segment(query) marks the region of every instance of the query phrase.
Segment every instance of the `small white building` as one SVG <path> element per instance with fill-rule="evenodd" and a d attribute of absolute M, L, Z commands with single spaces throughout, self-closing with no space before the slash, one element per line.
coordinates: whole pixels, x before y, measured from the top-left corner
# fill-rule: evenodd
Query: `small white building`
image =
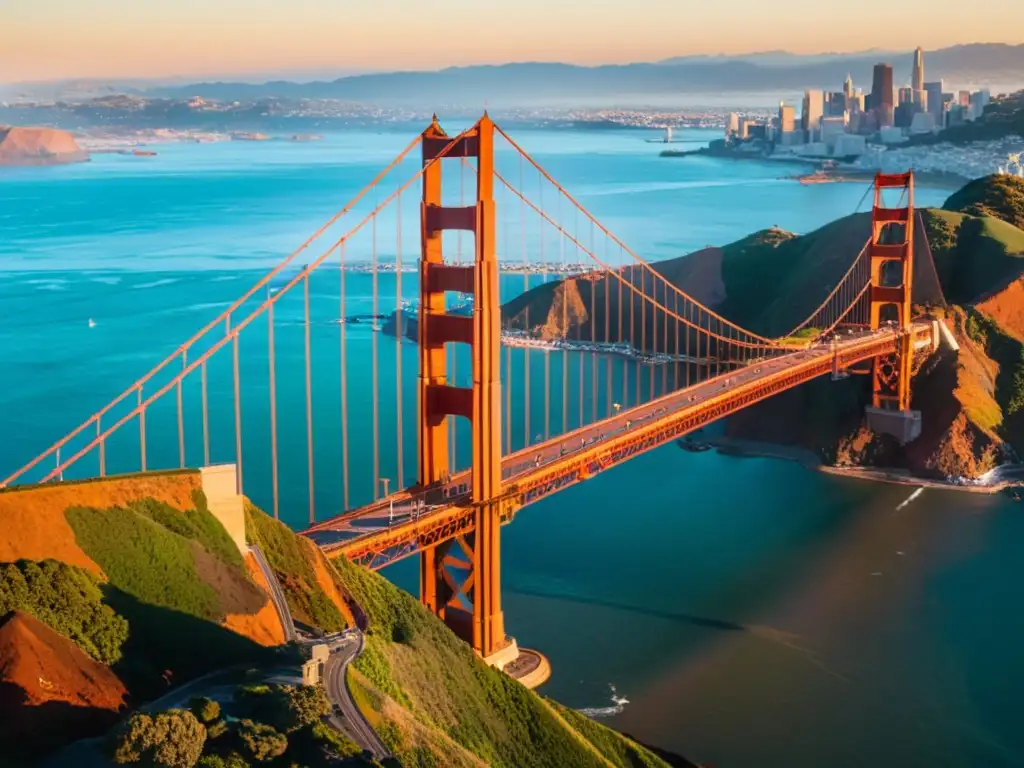
<path fill-rule="evenodd" d="M 880 131 L 880 139 L 884 145 L 902 143 L 905 138 L 902 128 L 895 126 L 883 126 Z"/>

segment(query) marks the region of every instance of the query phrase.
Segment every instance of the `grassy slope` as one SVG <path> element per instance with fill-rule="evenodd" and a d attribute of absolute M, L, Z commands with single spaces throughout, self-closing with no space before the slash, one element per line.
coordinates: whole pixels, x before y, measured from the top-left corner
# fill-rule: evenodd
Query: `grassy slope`
<path fill-rule="evenodd" d="M 250 612 L 267 598 L 248 578 L 236 550 L 229 553 L 227 534 L 199 500 L 194 509 L 183 512 L 150 498 L 111 508 L 71 507 L 64 512 L 79 545 L 103 570 L 109 580 L 104 587 L 104 601 L 128 620 L 130 633 L 122 661 L 114 668 L 138 696 L 158 691 L 165 671 L 175 683 L 218 667 L 262 657 L 266 651 L 249 640 L 218 625 L 228 614 Z M 221 592 L 215 591 L 209 582 L 221 583 Z"/>
<path fill-rule="evenodd" d="M 416 600 L 377 575 L 340 560 L 335 564 L 354 598 L 368 614 L 371 627 L 365 652 L 355 665 L 357 674 L 352 674 L 363 706 L 390 748 L 398 755 L 403 765 L 426 766 L 487 764 L 497 766 L 663 766 L 661 759 L 617 733 L 590 721 L 568 729 L 564 713 L 558 717 L 547 703 L 508 677 L 486 666 L 438 620 L 422 608 Z"/>
<path fill-rule="evenodd" d="M 298 621 L 330 632 L 343 630 L 348 625 L 340 610 L 317 580 L 313 559 L 319 555 L 310 541 L 297 536 L 286 526 L 247 503 L 245 512 L 246 518 L 246 533 L 248 541 L 259 546 L 279 579 L 294 618 Z"/>

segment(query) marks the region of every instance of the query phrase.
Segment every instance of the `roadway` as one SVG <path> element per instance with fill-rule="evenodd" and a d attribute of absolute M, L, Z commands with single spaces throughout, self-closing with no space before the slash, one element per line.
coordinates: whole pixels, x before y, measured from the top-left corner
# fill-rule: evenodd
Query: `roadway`
<path fill-rule="evenodd" d="M 262 573 L 271 591 L 270 596 L 281 623 L 287 642 L 294 642 L 297 638 L 296 630 L 285 595 L 276 576 L 259 547 L 255 545 L 250 545 L 249 550 Z"/>
<path fill-rule="evenodd" d="M 329 641 L 330 655 L 325 663 L 324 676 L 325 691 L 333 709 L 328 718 L 332 727 L 348 736 L 363 749 L 372 753 L 374 758 L 380 760 L 391 756 L 384 744 L 365 718 L 355 702 L 347 685 L 346 676 L 347 666 L 363 651 L 365 640 L 363 633 L 357 629 L 345 630 L 336 640 Z"/>
<path fill-rule="evenodd" d="M 772 382 L 790 379 L 806 370 L 806 381 L 821 374 L 821 364 L 835 356 L 856 357 L 859 350 L 869 351 L 890 340 L 895 343 L 896 333 L 891 327 L 874 331 L 848 332 L 828 342 L 818 342 L 792 352 L 751 364 L 663 396 L 534 446 L 529 447 L 504 457 L 502 475 L 505 487 L 535 485 L 534 479 L 575 456 L 591 453 L 595 447 L 619 445 L 632 433 L 645 433 L 662 421 L 677 420 L 749 392 L 753 402 L 761 398 L 755 394 Z M 349 550 L 354 542 L 396 528 L 423 527 L 422 523 L 467 501 L 471 493 L 471 472 L 467 470 L 457 474 L 441 487 L 428 491 L 402 491 L 368 505 L 315 525 L 305 532 L 326 551 Z M 547 492 L 539 489 L 522 491 L 523 503 L 529 503 Z M 931 323 L 914 325 L 917 337 L 931 331 Z M 414 548 L 400 554 L 412 554 Z"/>

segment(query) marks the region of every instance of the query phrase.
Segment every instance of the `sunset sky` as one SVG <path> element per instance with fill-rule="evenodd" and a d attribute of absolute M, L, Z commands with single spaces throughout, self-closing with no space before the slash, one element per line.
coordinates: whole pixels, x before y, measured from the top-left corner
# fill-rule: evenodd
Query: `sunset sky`
<path fill-rule="evenodd" d="M 656 60 L 676 55 L 782 49 L 801 52 L 907 49 L 919 44 L 928 49 L 969 42 L 1024 41 L 1024 3 L 1020 0 L 973 0 L 970 13 L 944 14 L 935 0 L 830 0 L 813 4 L 814 12 L 802 12 L 799 4 L 780 4 L 753 0 L 522 0 L 503 2 L 489 0 L 190 0 L 0 0 L 0 82 L 78 77 L 153 77 L 332 71 L 431 69 L 452 65 L 537 60 L 590 64 Z M 879 35 L 881 27 L 900 34 Z"/>

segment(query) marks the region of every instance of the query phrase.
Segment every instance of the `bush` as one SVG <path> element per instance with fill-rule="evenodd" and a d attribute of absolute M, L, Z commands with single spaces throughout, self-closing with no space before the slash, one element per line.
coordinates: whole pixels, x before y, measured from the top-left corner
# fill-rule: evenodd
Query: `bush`
<path fill-rule="evenodd" d="M 115 730 L 112 737 L 112 759 L 117 764 L 137 764 L 159 768 L 193 768 L 199 760 L 206 740 L 206 729 L 190 712 L 172 709 L 152 716 L 144 713 L 136 713 Z"/>
<path fill-rule="evenodd" d="M 102 662 L 112 664 L 120 660 L 122 647 L 128 637 L 129 631 L 128 623 L 108 606 L 104 605 L 98 579 L 91 573 L 81 568 L 53 560 L 39 562 L 22 561 L 0 565 L 0 616 L 12 610 L 24 611 L 73 641 L 89 655 Z"/>
<path fill-rule="evenodd" d="M 242 756 L 236 752 L 232 752 L 224 757 L 217 755 L 208 755 L 201 758 L 198 764 L 201 768 L 250 768 L 250 763 Z"/>
<path fill-rule="evenodd" d="M 315 686 L 302 685 L 294 688 L 288 687 L 282 689 L 281 693 L 284 699 L 282 708 L 284 716 L 282 724 L 285 730 L 290 732 L 320 722 L 321 718 L 329 713 L 331 708 L 325 692 L 321 687 Z"/>
<path fill-rule="evenodd" d="M 279 732 L 271 726 L 249 720 L 242 720 L 239 725 L 238 736 L 248 754 L 254 759 L 261 762 L 271 760 L 284 754 L 288 747 L 287 737 Z"/>
<path fill-rule="evenodd" d="M 219 718 L 221 713 L 221 709 L 218 702 L 206 697 L 198 697 L 190 700 L 189 704 L 190 710 L 200 722 L 207 724 L 211 723 Z"/>

